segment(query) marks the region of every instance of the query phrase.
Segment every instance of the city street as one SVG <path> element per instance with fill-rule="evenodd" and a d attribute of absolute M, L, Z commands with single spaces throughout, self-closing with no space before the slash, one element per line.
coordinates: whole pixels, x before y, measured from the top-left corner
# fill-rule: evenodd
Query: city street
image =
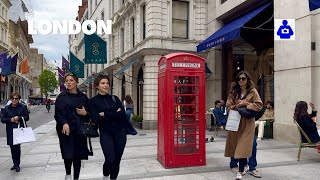
<path fill-rule="evenodd" d="M 140 130 L 136 136 L 128 136 L 128 140 L 121 164 L 119 179 L 170 180 L 227 180 L 235 178 L 235 174 L 231 173 L 228 166 L 229 162 L 229 158 L 224 157 L 224 152 L 226 136 L 226 132 L 220 132 L 214 142 L 206 143 L 206 156 L 207 162 L 206 166 L 165 169 L 156 159 L 157 149 L 157 131 L 153 130 Z M 61 157 L 58 140 L 55 129 L 55 121 L 53 120 L 34 129 L 37 140 L 36 142 L 22 145 L 21 171 L 18 173 L 9 170 L 13 163 L 10 156 L 10 150 L 6 143 L 6 137 L 0 137 L 0 179 L 3 180 L 43 180 L 63 180 L 65 175 L 63 161 Z M 258 169 L 262 174 L 263 179 L 277 180 L 290 179 L 297 179 L 313 180 L 320 176 L 320 160 L 319 155 L 315 149 L 302 149 L 301 160 L 297 162 L 297 155 L 298 149 L 297 145 L 278 141 L 271 139 L 267 140 L 258 141 L 258 151 L 257 155 L 258 165 Z M 93 142 L 94 157 L 89 157 L 89 161 L 83 161 L 80 179 L 102 179 L 102 167 L 104 159 L 100 146 L 99 139 L 95 138 Z M 46 116 L 45 111 L 40 112 L 40 108 L 38 117 L 42 119 Z M 257 179 L 248 174 L 242 179 L 248 179 L 252 180 Z M 210 137 L 211 132 L 207 132 L 207 137 Z M 53 113 L 49 113 L 51 118 Z M 48 122 L 49 118 L 44 119 Z M 39 118 L 34 121 L 39 121 Z"/>

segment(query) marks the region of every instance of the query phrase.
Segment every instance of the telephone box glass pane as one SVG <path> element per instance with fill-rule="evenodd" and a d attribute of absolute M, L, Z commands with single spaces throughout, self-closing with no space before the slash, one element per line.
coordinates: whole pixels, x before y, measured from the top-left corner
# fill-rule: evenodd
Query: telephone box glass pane
<path fill-rule="evenodd" d="M 174 154 L 190 154 L 199 152 L 199 106 L 198 108 L 199 100 L 199 77 L 193 76 L 175 76 L 174 79 Z"/>

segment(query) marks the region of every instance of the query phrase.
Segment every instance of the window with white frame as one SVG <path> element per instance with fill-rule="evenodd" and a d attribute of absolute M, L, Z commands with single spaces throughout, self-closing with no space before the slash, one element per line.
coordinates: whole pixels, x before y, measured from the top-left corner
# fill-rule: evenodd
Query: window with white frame
<path fill-rule="evenodd" d="M 132 18 L 131 19 L 131 24 L 130 22 L 131 26 L 130 31 L 131 37 L 131 39 L 130 37 L 131 41 L 132 49 L 135 45 L 135 21 L 134 17 Z"/>
<path fill-rule="evenodd" d="M 7 38 L 8 40 L 8 32 L 5 28 L 4 30 L 5 30 L 4 36 L 5 34 L 4 38 L 4 42 L 7 44 L 8 43 Z"/>
<path fill-rule="evenodd" d="M 115 50 L 114 52 L 115 48 L 115 36 L 112 35 L 111 38 L 111 59 L 112 61 L 115 57 Z"/>
<path fill-rule="evenodd" d="M 90 11 L 91 17 L 93 13 L 92 8 L 92 1 L 94 0 L 90 0 Z"/>
<path fill-rule="evenodd" d="M 2 40 L 3 28 L 0 28 L 0 33 L 1 37 L 0 35 L 0 41 L 4 41 Z"/>
<path fill-rule="evenodd" d="M 111 18 L 113 16 L 114 12 L 114 0 L 111 0 Z"/>
<path fill-rule="evenodd" d="M 175 38 L 183 38 L 188 39 L 189 29 L 188 30 L 189 22 L 189 2 L 184 1 L 174 0 L 172 3 L 172 37 Z"/>
<path fill-rule="evenodd" d="M 101 14 L 101 20 L 105 21 L 104 20 L 104 11 L 102 11 Z"/>
<path fill-rule="evenodd" d="M 142 33 L 141 31 L 142 35 L 142 39 L 143 41 L 146 37 L 146 5 L 144 4 L 141 8 L 141 25 Z"/>
<path fill-rule="evenodd" d="M 221 4 L 222 4 L 228 0 L 221 0 Z"/>
<path fill-rule="evenodd" d="M 125 41 L 124 34 L 124 28 L 121 28 L 120 31 L 120 38 L 119 36 L 120 42 L 120 56 L 124 51 L 124 46 L 125 42 L 123 41 Z"/>

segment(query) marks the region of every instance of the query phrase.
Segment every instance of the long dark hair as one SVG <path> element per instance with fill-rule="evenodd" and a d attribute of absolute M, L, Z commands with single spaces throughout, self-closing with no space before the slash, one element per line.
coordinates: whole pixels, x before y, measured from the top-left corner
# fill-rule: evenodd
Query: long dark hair
<path fill-rule="evenodd" d="M 240 97 L 241 91 L 240 84 L 239 86 L 238 80 L 239 76 L 243 74 L 246 76 L 247 80 L 247 88 L 246 86 L 247 91 L 246 94 L 247 94 L 254 88 L 254 84 L 251 78 L 251 77 L 248 72 L 243 70 L 244 71 L 240 71 L 236 76 L 234 80 L 231 85 L 229 94 L 233 95 L 234 99 L 236 96 Z"/>
<path fill-rule="evenodd" d="M 293 117 L 295 121 L 299 121 L 302 116 L 309 116 L 307 109 L 308 111 L 308 104 L 304 101 L 298 101 L 296 104 L 295 110 L 294 113 L 294 117 Z"/>
<path fill-rule="evenodd" d="M 130 95 L 126 95 L 125 98 L 126 103 L 131 104 L 133 103 L 132 99 Z"/>

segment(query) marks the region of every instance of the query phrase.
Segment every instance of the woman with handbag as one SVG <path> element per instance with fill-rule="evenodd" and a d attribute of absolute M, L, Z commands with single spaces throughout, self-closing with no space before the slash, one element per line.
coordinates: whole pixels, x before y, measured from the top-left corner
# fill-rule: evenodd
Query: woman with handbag
<path fill-rule="evenodd" d="M 55 114 L 54 116 L 57 123 L 56 128 L 58 134 L 61 152 L 65 167 L 66 175 L 65 179 L 71 179 L 71 168 L 73 163 L 74 175 L 74 179 L 78 179 L 79 177 L 81 166 L 81 160 L 87 160 L 89 155 L 90 155 L 87 144 L 87 139 L 84 135 L 80 134 L 79 128 L 81 119 L 86 117 L 88 114 L 84 107 L 88 100 L 87 96 L 83 93 L 77 89 L 78 78 L 74 73 L 69 73 L 65 75 L 64 81 L 67 87 L 66 90 L 59 94 L 56 100 L 55 105 Z"/>
<path fill-rule="evenodd" d="M 126 114 L 123 106 L 121 102 L 117 96 L 109 95 L 109 77 L 106 75 L 98 75 L 94 81 L 94 85 L 99 94 L 89 100 L 88 106 L 91 117 L 91 119 L 97 121 L 99 126 L 100 138 L 100 142 L 103 152 L 105 159 L 103 166 L 103 171 L 104 179 L 107 179 L 110 174 L 110 179 L 117 179 L 120 168 L 120 163 L 123 152 L 127 141 L 126 132 L 127 125 Z"/>
<path fill-rule="evenodd" d="M 2 116 L 1 121 L 6 124 L 7 141 L 7 145 L 11 146 L 10 147 L 12 159 L 14 164 L 11 168 L 11 170 L 16 170 L 14 171 L 18 172 L 20 171 L 20 167 L 21 149 L 20 144 L 18 145 L 13 145 L 13 130 L 14 128 L 18 128 L 18 124 L 20 123 L 20 127 L 24 127 L 24 123 L 22 122 L 22 118 L 26 121 L 30 120 L 29 119 L 29 115 L 28 111 L 27 106 L 23 105 L 20 102 L 21 96 L 18 92 L 14 92 L 10 94 L 11 104 L 7 105 L 2 111 Z"/>
<path fill-rule="evenodd" d="M 247 158 L 251 157 L 252 150 L 252 146 L 254 138 L 255 126 L 255 120 L 254 118 L 255 112 L 259 112 L 262 108 L 263 104 L 259 95 L 257 91 L 254 87 L 254 84 L 248 72 L 246 71 L 240 71 L 237 75 L 234 81 L 231 85 L 230 92 L 228 96 L 227 105 L 228 111 L 233 110 L 238 110 L 241 116 L 240 122 L 239 126 L 238 131 L 228 131 L 225 150 L 225 157 L 234 157 L 235 159 L 239 159 L 239 171 L 237 174 L 236 180 L 241 180 L 244 170 L 245 165 L 247 165 Z M 240 109 L 244 110 L 245 114 L 239 111 Z"/>

